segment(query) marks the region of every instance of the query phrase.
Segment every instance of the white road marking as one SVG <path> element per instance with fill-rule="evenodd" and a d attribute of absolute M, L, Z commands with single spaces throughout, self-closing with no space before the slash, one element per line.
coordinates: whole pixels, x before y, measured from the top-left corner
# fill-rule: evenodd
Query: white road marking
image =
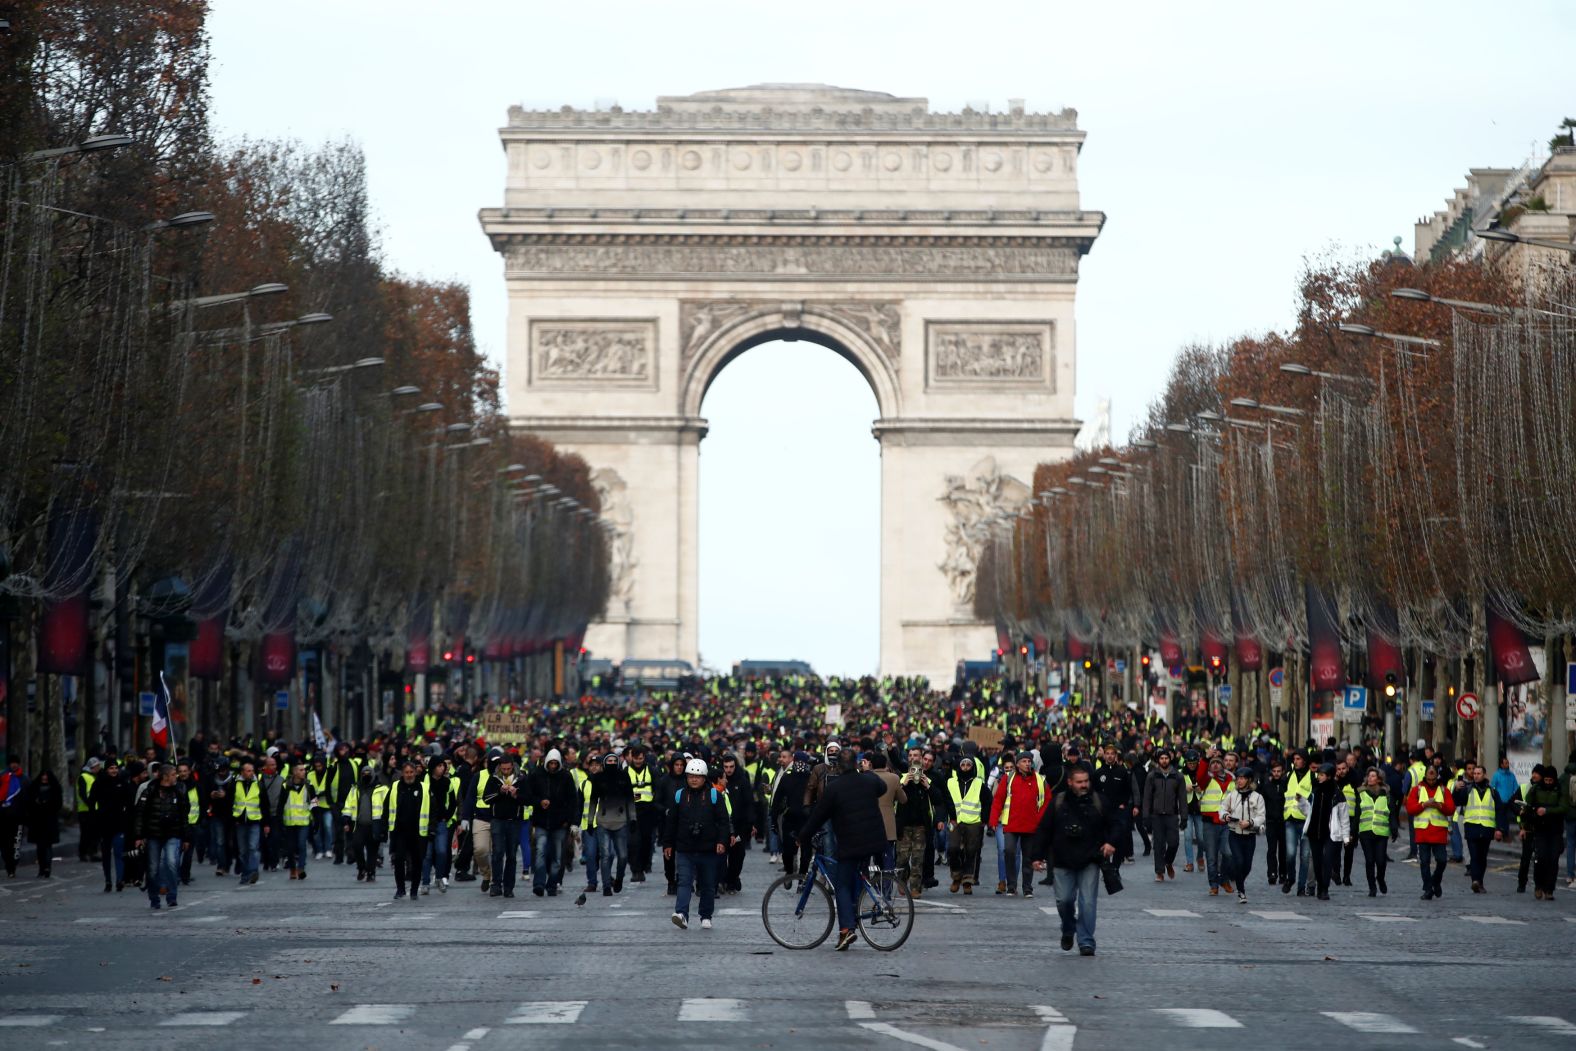
<path fill-rule="evenodd" d="M 1373 922 L 1416 922 L 1417 918 L 1413 917 L 1391 914 L 1358 913 L 1359 916 Z"/>
<path fill-rule="evenodd" d="M 463 1040 L 474 1041 L 484 1038 L 491 1030 L 486 1027 L 478 1027 L 465 1032 Z"/>
<path fill-rule="evenodd" d="M 531 919 L 536 918 L 540 913 L 536 910 L 511 910 L 502 912 L 498 916 L 499 919 Z"/>
<path fill-rule="evenodd" d="M 1308 917 L 1293 911 L 1255 910 L 1249 910 L 1251 914 L 1267 920 L 1276 921 L 1307 921 Z"/>
<path fill-rule="evenodd" d="M 1482 1049 L 1488 1046 L 1480 1042 L 1469 1037 L 1462 1036 L 1453 1038 L 1453 1042 L 1457 1043 L 1470 1048 Z"/>
<path fill-rule="evenodd" d="M 686 998 L 682 1002 L 677 1021 L 683 1022 L 715 1022 L 746 1021 L 748 1017 L 744 1000 L 729 998 Z"/>
<path fill-rule="evenodd" d="M 400 1023 L 415 1013 L 415 1006 L 407 1004 L 358 1004 L 330 1021 L 331 1025 L 391 1025 Z"/>
<path fill-rule="evenodd" d="M 1153 1009 L 1158 1013 L 1169 1016 L 1179 1026 L 1187 1028 L 1241 1028 L 1242 1024 L 1224 1012 L 1212 1009 L 1185 1008 Z"/>
<path fill-rule="evenodd" d="M 966 912 L 968 910 L 962 905 L 944 901 L 924 898 L 913 899 L 916 906 L 927 906 L 944 909 Z"/>
<path fill-rule="evenodd" d="M 1326 1012 L 1321 1013 L 1347 1027 L 1364 1033 L 1385 1034 L 1416 1034 L 1418 1030 L 1394 1016 L 1372 1012 Z"/>
<path fill-rule="evenodd" d="M 858 1024 L 864 1029 L 908 1043 L 927 1048 L 933 1051 L 965 1051 L 955 1045 L 904 1031 L 886 1023 L 866 1021 Z"/>
<path fill-rule="evenodd" d="M 1058 1010 L 1051 1006 L 1043 1005 L 1032 1006 L 1040 1021 L 1050 1024 L 1064 1024 L 1068 1021 Z"/>
<path fill-rule="evenodd" d="M 117 922 L 117 918 L 113 917 L 89 916 L 76 918 L 73 922 L 77 924 L 104 924 Z M 127 917 L 121 917 L 118 919 L 123 921 Z"/>
<path fill-rule="evenodd" d="M 470 1044 L 462 1042 L 450 1045 L 445 1051 L 470 1051 Z"/>
<path fill-rule="evenodd" d="M 214 1027 L 228 1025 L 246 1016 L 246 1011 L 215 1011 L 213 1012 L 186 1012 L 175 1015 L 159 1023 L 160 1026 L 201 1026 Z"/>
<path fill-rule="evenodd" d="M 520 1004 L 511 1016 L 505 1020 L 505 1024 L 571 1024 L 577 1021 L 581 1013 L 587 1005 L 589 1001 L 561 1001 L 559 1002 L 528 1002 Z"/>
<path fill-rule="evenodd" d="M 759 910 L 755 910 L 739 908 L 725 908 L 717 910 L 717 915 L 722 916 L 748 916 L 759 915 Z"/>
<path fill-rule="evenodd" d="M 1074 1040 L 1077 1032 L 1077 1026 L 1063 1024 L 1053 1024 L 1048 1027 L 1042 1042 L 1040 1051 L 1073 1051 Z"/>
<path fill-rule="evenodd" d="M 216 923 L 224 921 L 229 917 L 220 913 L 219 915 L 211 915 L 185 918 L 181 921 L 188 924 L 211 923 Z"/>
<path fill-rule="evenodd" d="M 847 1000 L 844 1005 L 849 1019 L 854 1021 L 865 1020 L 872 1020 L 876 1018 L 871 1002 L 857 1000 Z"/>
<path fill-rule="evenodd" d="M 0 1027 L 43 1027 L 52 1025 L 60 1021 L 62 1016 L 58 1015 L 11 1015 L 7 1016 L 0 1016 Z"/>
<path fill-rule="evenodd" d="M 1048 915 L 1059 918 L 1059 912 L 1056 906 L 1041 906 L 1039 910 Z"/>
<path fill-rule="evenodd" d="M 1183 909 L 1153 909 L 1147 908 L 1142 910 L 1151 915 L 1161 918 L 1201 918 L 1199 914 L 1191 910 Z"/>
<path fill-rule="evenodd" d="M 1521 1024 L 1543 1028 L 1555 1033 L 1566 1035 L 1576 1035 L 1576 1026 L 1561 1017 L 1555 1016 L 1509 1016 L 1508 1020 Z"/>
<path fill-rule="evenodd" d="M 1488 925 L 1526 925 L 1524 921 L 1498 916 L 1476 916 L 1462 915 L 1461 920 Z"/>

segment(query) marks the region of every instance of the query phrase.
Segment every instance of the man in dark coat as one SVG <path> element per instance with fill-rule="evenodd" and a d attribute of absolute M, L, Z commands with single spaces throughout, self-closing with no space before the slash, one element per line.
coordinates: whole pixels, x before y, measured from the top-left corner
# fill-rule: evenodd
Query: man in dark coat
<path fill-rule="evenodd" d="M 1101 883 L 1101 861 L 1110 861 L 1117 853 L 1116 839 L 1123 823 L 1091 788 L 1089 774 L 1082 767 L 1068 765 L 1064 783 L 1066 791 L 1056 794 L 1042 817 L 1032 849 L 1038 860 L 1036 868 L 1043 868 L 1050 857 L 1061 928 L 1061 949 L 1070 951 L 1076 938 L 1081 956 L 1094 956 L 1096 905 Z"/>
<path fill-rule="evenodd" d="M 883 857 L 887 844 L 886 829 L 880 806 L 886 787 L 880 778 L 869 772 L 847 771 L 825 782 L 819 798 L 808 814 L 800 835 L 801 848 L 809 849 L 815 833 L 826 822 L 831 821 L 836 841 L 836 863 L 833 874 L 839 924 L 838 950 L 846 950 L 858 936 L 855 928 L 861 875 L 871 859 Z"/>

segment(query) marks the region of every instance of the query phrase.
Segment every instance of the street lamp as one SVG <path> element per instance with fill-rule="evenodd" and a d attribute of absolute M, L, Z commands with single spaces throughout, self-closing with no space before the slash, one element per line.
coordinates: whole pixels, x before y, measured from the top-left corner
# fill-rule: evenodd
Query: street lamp
<path fill-rule="evenodd" d="M 1458 300 L 1435 296 L 1423 290 L 1412 288 L 1398 288 L 1391 291 L 1392 297 L 1411 301 L 1428 302 L 1451 307 L 1504 316 L 1509 316 L 1515 312 L 1509 307 L 1479 302 Z"/>
<path fill-rule="evenodd" d="M 27 161 L 43 160 L 71 155 L 96 153 L 131 145 L 135 141 L 132 136 L 120 133 L 107 133 L 86 138 L 75 145 L 42 150 L 27 154 L 23 159 Z"/>
<path fill-rule="evenodd" d="M 145 229 L 152 231 L 167 229 L 174 229 L 207 224 L 216 218 L 213 212 L 202 210 L 195 210 L 178 214 L 167 219 L 156 220 L 148 225 Z"/>
<path fill-rule="evenodd" d="M 1157 444 L 1153 440 L 1142 438 L 1132 440 L 1131 445 L 1138 448 L 1151 450 L 1157 448 Z"/>
<path fill-rule="evenodd" d="M 174 301 L 169 304 L 171 309 L 189 307 L 199 309 L 242 301 L 252 298 L 281 294 L 288 291 L 288 286 L 278 282 L 267 282 L 239 292 L 210 295 Z"/>
<path fill-rule="evenodd" d="M 439 402 L 428 402 L 415 406 L 414 408 L 402 411 L 399 415 L 420 414 L 424 414 L 439 411 L 443 409 L 443 404 Z"/>
<path fill-rule="evenodd" d="M 1371 326 L 1351 323 L 1342 323 L 1338 325 L 1338 330 L 1344 334 L 1391 340 L 1405 344 L 1425 346 L 1436 348 L 1443 345 L 1441 341 L 1408 335 L 1385 332 L 1377 330 Z"/>
<path fill-rule="evenodd" d="M 309 370 L 305 370 L 305 374 L 322 376 L 329 375 L 335 375 L 349 371 L 385 365 L 385 360 L 380 357 L 366 357 L 349 364 L 333 366 Z"/>
<path fill-rule="evenodd" d="M 1478 237 L 1492 241 L 1525 245 L 1569 252 L 1576 252 L 1576 242 L 1566 243 L 1522 236 L 1501 228 L 1490 228 L 1485 230 L 1475 231 Z"/>
<path fill-rule="evenodd" d="M 1303 364 L 1289 362 L 1279 365 L 1280 371 L 1292 375 L 1316 377 L 1328 380 L 1340 380 L 1371 385 L 1373 381 L 1369 378 L 1348 374 L 1341 374 L 1313 369 Z"/>
<path fill-rule="evenodd" d="M 402 385 L 387 392 L 387 396 L 392 397 L 398 397 L 414 395 L 421 393 L 420 388 L 412 385 Z"/>

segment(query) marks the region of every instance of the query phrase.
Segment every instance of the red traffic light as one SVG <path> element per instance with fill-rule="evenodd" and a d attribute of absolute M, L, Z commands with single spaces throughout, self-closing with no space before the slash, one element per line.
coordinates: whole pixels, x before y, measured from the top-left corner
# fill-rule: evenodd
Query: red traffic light
<path fill-rule="evenodd" d="M 1147 668 L 1151 662 L 1151 657 L 1147 654 L 1143 654 L 1140 661 L 1142 666 Z"/>
<path fill-rule="evenodd" d="M 1028 649 L 1027 645 L 1021 645 L 1019 651 L 1021 656 L 1026 656 L 1028 653 Z"/>
<path fill-rule="evenodd" d="M 1212 655 L 1210 658 L 1210 663 L 1211 667 L 1217 670 L 1221 667 L 1222 662 L 1219 656 Z"/>
<path fill-rule="evenodd" d="M 475 659 L 475 655 L 472 653 L 467 653 L 465 656 L 465 663 L 474 663 Z"/>

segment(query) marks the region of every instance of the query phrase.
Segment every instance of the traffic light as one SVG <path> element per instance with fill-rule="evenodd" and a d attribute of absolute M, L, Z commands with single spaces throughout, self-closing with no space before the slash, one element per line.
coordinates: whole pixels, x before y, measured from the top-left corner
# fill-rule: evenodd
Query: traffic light
<path fill-rule="evenodd" d="M 1394 699 L 1398 692 L 1396 672 L 1390 671 L 1385 674 L 1384 694 L 1387 699 Z"/>
<path fill-rule="evenodd" d="M 1021 657 L 1027 657 L 1028 653 L 1028 645 L 1020 645 L 1019 652 Z"/>
<path fill-rule="evenodd" d="M 465 663 L 470 664 L 475 662 L 475 654 L 468 651 L 465 655 Z"/>
<path fill-rule="evenodd" d="M 1222 667 L 1222 660 L 1220 656 L 1216 655 L 1211 655 L 1209 659 L 1210 667 L 1212 671 L 1217 673 L 1221 671 Z"/>
<path fill-rule="evenodd" d="M 1092 660 L 1086 658 L 1083 662 L 1083 668 L 1087 671 L 1092 670 L 1093 664 Z"/>
<path fill-rule="evenodd" d="M 442 660 L 446 663 L 451 662 L 454 658 L 454 653 L 452 649 L 445 649 L 442 654 Z"/>
<path fill-rule="evenodd" d="M 1141 667 L 1146 670 L 1150 667 L 1151 660 L 1150 656 L 1146 653 L 1141 656 L 1140 661 Z"/>

